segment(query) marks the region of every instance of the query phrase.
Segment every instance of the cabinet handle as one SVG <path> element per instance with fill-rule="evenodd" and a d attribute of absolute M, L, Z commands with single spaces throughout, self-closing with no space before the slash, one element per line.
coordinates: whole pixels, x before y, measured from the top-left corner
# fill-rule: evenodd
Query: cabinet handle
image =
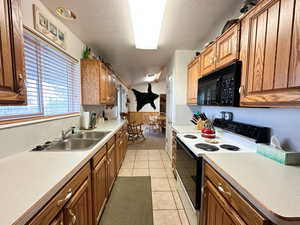
<path fill-rule="evenodd" d="M 62 222 L 61 220 L 60 225 L 64 225 L 63 220 Z"/>
<path fill-rule="evenodd" d="M 217 187 L 219 191 L 225 194 L 229 197 L 231 197 L 231 193 L 224 190 L 224 189 L 221 185 L 220 183 L 218 186 L 219 187 Z"/>
<path fill-rule="evenodd" d="M 19 75 L 18 73 L 18 78 L 21 82 L 24 78 L 22 73 L 21 73 Z"/>
<path fill-rule="evenodd" d="M 71 188 L 67 193 L 66 197 L 62 200 L 58 200 L 57 202 L 57 206 L 59 207 L 63 205 L 64 205 L 64 203 L 68 201 L 72 196 L 73 192 L 72 193 Z"/>
<path fill-rule="evenodd" d="M 245 90 L 244 86 L 240 86 L 239 91 L 239 92 L 241 96 L 241 97 L 245 97 Z"/>
<path fill-rule="evenodd" d="M 73 213 L 71 209 L 68 209 L 68 211 L 72 218 L 71 220 L 71 224 L 69 225 L 74 225 L 76 222 L 77 218 L 75 214 Z"/>

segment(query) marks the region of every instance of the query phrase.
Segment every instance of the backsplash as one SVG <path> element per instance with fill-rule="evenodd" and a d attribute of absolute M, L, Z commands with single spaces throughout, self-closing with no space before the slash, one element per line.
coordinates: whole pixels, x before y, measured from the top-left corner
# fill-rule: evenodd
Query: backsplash
<path fill-rule="evenodd" d="M 194 112 L 200 111 L 206 113 L 209 118 L 216 118 L 221 111 L 225 111 L 232 112 L 234 116 L 233 120 L 239 122 L 253 124 L 253 125 L 271 127 L 272 135 L 276 135 L 278 137 L 285 149 L 290 149 L 288 150 L 300 152 L 299 132 L 298 132 L 300 125 L 299 115 L 300 111 L 299 109 L 287 109 L 265 108 L 246 108 L 238 107 L 240 108 L 230 107 L 223 107 L 205 106 L 189 107 Z"/>
<path fill-rule="evenodd" d="M 42 122 L 38 123 L 23 125 L 22 126 L 0 129 L 0 141 L 1 145 L 0 154 L 0 159 L 14 154 L 30 150 L 37 145 L 56 138 L 59 138 L 63 129 L 67 129 L 73 126 L 79 126 L 79 116 L 74 116 L 76 117 L 72 117 Z"/>

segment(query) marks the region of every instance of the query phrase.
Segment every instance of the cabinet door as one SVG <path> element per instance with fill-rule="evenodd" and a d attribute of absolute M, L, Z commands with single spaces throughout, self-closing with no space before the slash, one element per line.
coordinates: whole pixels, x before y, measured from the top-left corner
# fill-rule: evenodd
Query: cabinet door
<path fill-rule="evenodd" d="M 52 225 L 64 225 L 63 217 L 63 213 L 61 213 L 49 224 Z M 45 223 L 44 225 L 46 225 Z"/>
<path fill-rule="evenodd" d="M 190 105 L 197 104 L 198 83 L 198 79 L 200 76 L 200 57 L 195 58 L 193 61 L 188 67 L 188 71 L 187 78 L 188 80 L 187 85 L 188 83 L 187 90 L 187 104 L 192 104 Z"/>
<path fill-rule="evenodd" d="M 90 59 L 82 59 L 81 62 L 81 79 L 82 99 L 82 104 L 87 105 L 96 105 L 101 103 L 100 95 L 100 91 L 102 87 L 99 85 L 101 84 L 100 79 L 100 74 L 101 76 L 100 69 L 100 63 L 98 60 Z"/>
<path fill-rule="evenodd" d="M 117 172 L 118 172 L 121 166 L 122 159 L 123 155 L 123 142 L 122 137 L 119 137 L 116 142 L 117 142 L 116 147 L 116 168 Z"/>
<path fill-rule="evenodd" d="M 101 62 L 100 81 L 100 98 L 101 104 L 107 104 L 108 100 L 108 87 L 109 89 L 107 82 L 108 84 L 108 77 L 107 70 L 104 64 L 102 63 Z"/>
<path fill-rule="evenodd" d="M 21 12 L 21 0 L 0 0 L 0 104 L 4 105 L 15 104 L 22 104 L 26 103 L 25 73 L 24 68 L 24 49 L 23 30 L 23 26 Z"/>
<path fill-rule="evenodd" d="M 300 22 L 299 15 L 299 0 L 266 0 L 261 2 L 258 6 L 243 19 L 241 25 L 241 44 L 240 57 L 243 62 L 241 89 L 241 105 L 248 106 L 259 106 L 263 107 L 268 106 L 279 107 L 300 105 L 300 84 L 299 41 L 300 36 L 299 31 Z"/>
<path fill-rule="evenodd" d="M 207 180 L 206 179 L 204 190 L 204 194 L 202 218 L 202 224 L 205 225 L 247 225 L 240 217 L 231 207 L 226 201 L 220 194 L 216 188 Z"/>
<path fill-rule="evenodd" d="M 92 225 L 92 209 L 91 188 L 91 181 L 89 177 L 87 180 L 85 180 L 79 189 L 66 205 L 63 210 L 64 212 L 64 220 L 65 224 L 70 225 L 68 224 L 77 225 Z"/>
<path fill-rule="evenodd" d="M 228 30 L 218 39 L 216 43 L 217 47 L 217 51 L 216 58 L 217 56 L 216 67 L 218 68 L 228 64 L 238 59 L 239 45 L 239 25 L 234 25 Z"/>
<path fill-rule="evenodd" d="M 108 154 L 108 192 L 110 192 L 113 186 L 114 181 L 116 176 L 116 150 L 115 152 L 116 147 L 114 143 L 108 151 L 107 156 Z"/>
<path fill-rule="evenodd" d="M 98 224 L 102 213 L 106 202 L 107 200 L 107 186 L 106 188 L 107 182 L 107 160 L 105 155 L 100 162 L 98 164 L 93 171 L 93 175 L 92 179 L 93 185 L 93 196 L 94 216 L 94 224 Z"/>
<path fill-rule="evenodd" d="M 215 70 L 216 66 L 216 44 L 214 43 L 207 47 L 201 54 L 201 74 L 202 76 L 207 74 Z"/>

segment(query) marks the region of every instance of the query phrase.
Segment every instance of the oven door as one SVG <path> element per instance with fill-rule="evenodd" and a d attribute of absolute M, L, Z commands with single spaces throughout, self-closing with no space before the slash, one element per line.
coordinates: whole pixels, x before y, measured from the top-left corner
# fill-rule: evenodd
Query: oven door
<path fill-rule="evenodd" d="M 177 172 L 188 195 L 195 209 L 198 210 L 200 209 L 201 193 L 201 187 L 202 165 L 202 157 L 198 157 L 193 154 L 177 137 L 176 139 L 176 168 Z"/>

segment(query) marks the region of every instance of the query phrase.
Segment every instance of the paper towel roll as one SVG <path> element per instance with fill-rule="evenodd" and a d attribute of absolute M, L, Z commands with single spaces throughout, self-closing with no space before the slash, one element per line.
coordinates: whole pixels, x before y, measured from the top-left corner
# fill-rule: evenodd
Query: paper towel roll
<path fill-rule="evenodd" d="M 81 128 L 84 129 L 89 129 L 90 121 L 90 113 L 88 112 L 83 112 L 81 115 Z"/>

